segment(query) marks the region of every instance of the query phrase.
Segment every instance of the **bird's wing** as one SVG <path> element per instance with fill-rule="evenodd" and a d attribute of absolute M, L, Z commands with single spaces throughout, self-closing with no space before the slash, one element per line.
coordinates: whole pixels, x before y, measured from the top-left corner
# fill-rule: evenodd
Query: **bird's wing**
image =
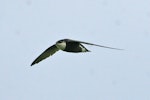
<path fill-rule="evenodd" d="M 100 47 L 112 49 L 118 50 L 122 50 L 124 49 L 115 48 L 106 46 L 94 44 L 86 42 L 76 40 L 68 39 L 70 42 L 77 42 L 89 45 L 92 45 Z"/>
<path fill-rule="evenodd" d="M 43 60 L 52 55 L 59 50 L 56 46 L 57 45 L 54 45 L 52 46 L 47 49 L 39 56 L 32 62 L 31 66 L 37 63 L 38 63 Z"/>

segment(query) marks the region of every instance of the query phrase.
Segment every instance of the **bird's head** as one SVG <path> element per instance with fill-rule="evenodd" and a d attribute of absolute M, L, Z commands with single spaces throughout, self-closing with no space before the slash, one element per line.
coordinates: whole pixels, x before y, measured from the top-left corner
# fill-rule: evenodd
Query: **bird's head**
<path fill-rule="evenodd" d="M 66 41 L 64 40 L 60 40 L 56 42 L 57 49 L 58 48 L 62 50 L 64 50 L 66 47 Z"/>

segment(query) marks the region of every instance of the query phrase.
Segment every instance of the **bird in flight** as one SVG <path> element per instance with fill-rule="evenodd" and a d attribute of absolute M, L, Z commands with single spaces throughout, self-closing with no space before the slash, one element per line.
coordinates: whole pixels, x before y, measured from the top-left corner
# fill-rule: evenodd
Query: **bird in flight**
<path fill-rule="evenodd" d="M 47 49 L 40 55 L 32 62 L 31 66 L 37 63 L 38 63 L 43 60 L 50 56 L 51 56 L 55 53 L 60 50 L 68 52 L 77 53 L 86 52 L 90 52 L 89 50 L 85 48 L 82 44 L 84 44 L 96 46 L 106 48 L 118 50 L 123 50 L 121 49 L 115 48 L 99 45 L 90 43 L 76 40 L 68 39 L 63 39 L 58 41 L 57 40 L 56 44 L 53 45 Z"/>

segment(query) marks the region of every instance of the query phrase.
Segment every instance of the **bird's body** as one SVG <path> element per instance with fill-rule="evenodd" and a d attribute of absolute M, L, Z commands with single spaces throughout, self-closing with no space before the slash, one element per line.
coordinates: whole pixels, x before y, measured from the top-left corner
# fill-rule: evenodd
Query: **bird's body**
<path fill-rule="evenodd" d="M 78 53 L 83 52 L 87 52 L 90 50 L 88 50 L 81 44 L 79 43 L 81 42 L 71 41 L 69 40 L 71 39 L 63 39 L 65 40 L 61 40 L 57 42 L 56 43 L 57 48 L 58 48 L 64 51 L 69 52 Z"/>
<path fill-rule="evenodd" d="M 81 41 L 74 40 L 68 39 L 63 39 L 58 41 L 57 40 L 56 44 L 53 45 L 44 51 L 40 56 L 35 59 L 31 65 L 31 66 L 35 64 L 40 62 L 41 61 L 45 59 L 51 55 L 52 55 L 59 50 L 66 51 L 66 52 L 79 53 L 86 52 L 90 52 L 89 50 L 84 47 L 81 43 L 91 45 L 102 47 L 111 49 L 122 50 L 120 49 L 115 48 L 104 46 L 94 44 Z"/>

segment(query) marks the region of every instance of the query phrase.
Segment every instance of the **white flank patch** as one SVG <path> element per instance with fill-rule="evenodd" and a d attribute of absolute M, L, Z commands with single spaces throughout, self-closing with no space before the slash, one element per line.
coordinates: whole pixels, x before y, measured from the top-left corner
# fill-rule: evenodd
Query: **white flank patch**
<path fill-rule="evenodd" d="M 62 49 L 60 50 L 64 50 L 66 47 L 66 42 L 57 43 L 59 42 L 56 43 L 57 48 Z"/>
<path fill-rule="evenodd" d="M 82 51 L 82 52 L 86 52 L 87 50 L 81 45 L 78 46 L 81 47 Z"/>

